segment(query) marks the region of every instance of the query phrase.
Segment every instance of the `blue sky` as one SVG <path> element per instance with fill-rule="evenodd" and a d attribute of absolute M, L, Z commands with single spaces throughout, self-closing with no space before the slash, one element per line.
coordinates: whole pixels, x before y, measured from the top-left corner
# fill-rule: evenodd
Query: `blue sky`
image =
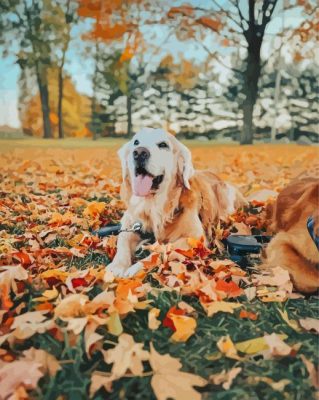
<path fill-rule="evenodd" d="M 0 76 L 6 77 L 0 83 L 0 125 L 7 125 L 15 127 L 20 127 L 17 108 L 18 100 L 18 80 L 20 72 L 18 65 L 14 64 L 15 59 L 11 56 L 0 60 Z M 92 92 L 92 85 L 90 77 L 94 66 L 90 59 L 86 59 L 81 56 L 81 52 L 84 44 L 80 37 L 80 33 L 89 28 L 89 22 L 76 27 L 72 34 L 74 38 L 67 55 L 66 71 L 70 75 L 79 92 L 90 96 Z M 151 40 L 152 44 L 161 48 L 160 52 L 151 58 L 150 68 L 154 67 L 165 54 L 171 53 L 177 58 L 181 56 L 199 63 L 208 55 L 200 44 L 193 41 L 184 42 L 178 41 L 173 34 L 164 44 L 162 39 L 167 36 L 169 27 L 165 26 L 158 26 L 153 30 L 154 36 Z M 267 54 L 275 35 L 281 30 L 282 24 L 282 17 L 279 15 L 275 16 L 268 27 L 264 50 L 265 54 Z M 302 18 L 300 10 L 296 9 L 285 13 L 284 27 L 295 27 L 299 25 Z M 205 38 L 205 44 L 212 49 L 212 36 Z M 215 48 L 226 55 L 227 49 L 223 48 L 216 42 Z M 202 7 L 211 6 L 211 0 L 204 0 L 200 2 Z M 148 63 L 150 57 L 146 52 L 145 59 Z M 278 11 L 282 6 L 281 0 L 277 6 Z M 189 3 L 199 4 L 198 1 L 193 0 Z M 245 1 L 241 0 L 243 12 Z M 219 0 L 220 5 L 227 2 Z M 226 72 L 219 67 L 221 73 Z M 184 4 L 184 1 L 175 3 Z"/>

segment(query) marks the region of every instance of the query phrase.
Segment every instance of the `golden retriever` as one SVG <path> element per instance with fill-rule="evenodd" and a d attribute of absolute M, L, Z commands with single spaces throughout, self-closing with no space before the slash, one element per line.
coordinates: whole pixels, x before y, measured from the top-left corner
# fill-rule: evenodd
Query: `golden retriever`
<path fill-rule="evenodd" d="M 272 210 L 272 229 L 277 232 L 266 250 L 265 267 L 271 267 L 280 266 L 285 269 L 288 270 L 295 288 L 300 291 L 306 293 L 315 292 L 319 286 L 319 252 L 317 247 L 307 228 L 307 221 L 309 217 L 313 217 L 314 235 L 319 236 L 319 180 L 311 177 L 300 179 L 294 181 L 283 190 L 279 195 Z"/>
<path fill-rule="evenodd" d="M 122 231 L 118 236 L 117 247 L 117 252 L 112 262 L 108 267 L 115 276 L 126 277 L 132 276 L 142 268 L 142 263 L 132 264 L 132 258 L 138 245 L 142 240 L 141 235 L 135 232 L 129 231 L 136 222 L 142 223 L 143 232 L 152 232 L 156 240 L 162 243 L 172 242 L 181 247 L 187 247 L 187 238 L 204 236 L 207 242 L 212 238 L 214 225 L 218 220 L 234 212 L 236 208 L 244 204 L 245 200 L 238 190 L 229 184 L 222 181 L 210 171 L 194 171 L 191 154 L 189 150 L 172 135 L 161 129 L 144 128 L 118 151 L 122 166 L 122 177 L 121 196 L 127 207 L 121 221 Z"/>

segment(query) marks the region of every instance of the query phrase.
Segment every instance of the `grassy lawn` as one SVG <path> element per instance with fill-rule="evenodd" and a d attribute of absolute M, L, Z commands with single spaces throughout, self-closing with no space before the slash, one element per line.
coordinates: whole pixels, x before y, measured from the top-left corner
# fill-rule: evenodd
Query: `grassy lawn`
<path fill-rule="evenodd" d="M 216 239 L 207 250 L 197 240 L 190 241 L 190 253 L 184 254 L 165 248 L 154 247 L 135 255 L 141 259 L 148 256 L 144 272 L 130 280 L 116 280 L 104 273 L 115 252 L 115 238 L 97 239 L 91 232 L 101 226 L 119 221 L 124 209 L 119 197 L 120 167 L 115 151 L 125 141 L 117 140 L 51 140 L 27 139 L 18 141 L 0 140 L 0 302 L 0 385 L 4 398 L 65 399 L 162 399 L 166 390 L 175 390 L 175 399 L 216 399 L 220 400 L 265 399 L 316 399 L 316 384 L 314 367 L 318 360 L 318 337 L 315 332 L 304 327 L 302 320 L 318 319 L 318 296 L 303 297 L 291 292 L 289 280 L 282 286 L 270 285 L 258 270 L 260 258 L 250 259 L 240 269 L 227 261 L 230 257 L 220 246 L 220 239 L 240 227 L 248 232 L 265 232 L 267 228 L 263 203 L 253 204 L 216 228 Z M 317 148 L 292 145 L 275 145 L 241 146 L 186 142 L 191 148 L 196 168 L 213 168 L 222 178 L 234 183 L 247 195 L 265 190 L 278 191 L 303 170 L 311 167 L 318 158 Z M 167 355 L 162 368 L 154 350 L 161 355 Z M 117 344 L 126 340 L 127 347 Z"/>

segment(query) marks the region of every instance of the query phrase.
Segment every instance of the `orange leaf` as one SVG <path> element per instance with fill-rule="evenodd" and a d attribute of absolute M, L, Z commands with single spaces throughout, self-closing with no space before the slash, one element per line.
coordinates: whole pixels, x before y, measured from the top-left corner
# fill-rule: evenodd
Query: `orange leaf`
<path fill-rule="evenodd" d="M 258 316 L 258 315 L 252 312 L 249 312 L 245 310 L 241 310 L 239 316 L 240 318 L 245 319 L 257 320 Z"/>
<path fill-rule="evenodd" d="M 116 289 L 116 296 L 121 299 L 126 299 L 129 294 L 130 290 L 132 294 L 139 295 L 139 293 L 135 290 L 143 284 L 140 280 L 132 279 L 121 279 L 118 284 L 117 288 Z"/>
<path fill-rule="evenodd" d="M 57 125 L 59 121 L 59 119 L 56 113 L 52 112 L 50 112 L 49 117 L 50 121 L 52 124 Z"/>
<path fill-rule="evenodd" d="M 216 32 L 220 31 L 221 27 L 222 29 L 222 25 L 221 21 L 212 19 L 208 17 L 201 17 L 196 21 L 200 24 Z"/>
<path fill-rule="evenodd" d="M 236 297 L 242 294 L 243 290 L 234 282 L 233 281 L 227 282 L 223 280 L 218 280 L 216 284 L 215 290 L 225 292 L 228 296 L 229 297 Z"/>
<path fill-rule="evenodd" d="M 181 15 L 190 17 L 191 16 L 194 14 L 194 11 L 192 6 L 185 4 L 187 5 L 182 5 L 178 7 L 173 7 L 168 11 L 167 15 L 169 18 L 173 18 L 176 14 L 181 14 Z"/>
<path fill-rule="evenodd" d="M 152 253 L 147 259 L 141 261 L 143 264 L 145 269 L 146 268 L 152 268 L 158 265 L 160 257 L 160 254 L 156 253 Z"/>

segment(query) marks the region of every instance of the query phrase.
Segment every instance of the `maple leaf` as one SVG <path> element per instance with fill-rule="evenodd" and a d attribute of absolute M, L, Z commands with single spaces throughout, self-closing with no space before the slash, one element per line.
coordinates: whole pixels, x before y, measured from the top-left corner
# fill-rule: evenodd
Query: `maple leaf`
<path fill-rule="evenodd" d="M 81 294 L 72 294 L 70 295 L 65 297 L 56 307 L 54 311 L 55 317 L 65 317 L 63 318 L 81 316 L 85 315 L 85 306 L 86 304 L 89 300 L 88 296 Z"/>
<path fill-rule="evenodd" d="M 276 333 L 272 333 L 271 335 L 266 335 L 265 334 L 264 339 L 267 344 L 269 348 L 270 354 L 273 356 L 285 356 L 290 355 L 293 349 L 282 340 Z"/>
<path fill-rule="evenodd" d="M 106 205 L 104 202 L 100 202 L 92 201 L 94 202 L 89 203 L 83 212 L 83 215 L 88 217 L 93 218 L 99 215 L 105 210 Z"/>
<path fill-rule="evenodd" d="M 300 319 L 299 322 L 300 326 L 304 329 L 308 331 L 313 331 L 318 334 L 319 334 L 319 320 L 314 318 L 306 318 L 304 319 Z"/>
<path fill-rule="evenodd" d="M 236 309 L 242 306 L 242 304 L 222 301 L 215 301 L 207 304 L 203 303 L 202 304 L 203 307 L 207 313 L 208 316 L 210 317 L 219 312 L 224 312 L 233 314 L 235 309 Z"/>
<path fill-rule="evenodd" d="M 24 351 L 23 354 L 25 360 L 27 360 L 35 362 L 41 365 L 41 366 L 40 370 L 45 374 L 49 374 L 50 376 L 54 376 L 57 372 L 57 371 L 61 369 L 60 365 L 56 358 L 52 355 L 44 350 L 40 349 L 35 349 L 33 346 L 29 349 Z"/>
<path fill-rule="evenodd" d="M 116 378 L 113 376 L 107 376 L 100 372 L 96 371 L 92 373 L 91 379 L 91 383 L 89 391 L 90 395 L 90 399 L 100 388 L 104 387 L 104 388 L 107 392 L 111 392 L 112 390 L 112 384 L 113 382 Z"/>
<path fill-rule="evenodd" d="M 6 287 L 7 289 L 11 288 L 16 294 L 17 290 L 17 286 L 15 281 L 17 280 L 19 281 L 28 279 L 28 274 L 26 270 L 22 267 L 20 266 L 1 266 L 0 269 L 0 285 Z"/>
<path fill-rule="evenodd" d="M 220 373 L 211 375 L 210 374 L 209 379 L 213 384 L 218 385 L 222 385 L 222 386 L 225 390 L 229 390 L 234 380 L 237 376 L 242 370 L 239 366 L 228 371 L 224 370 Z"/>
<path fill-rule="evenodd" d="M 104 357 L 104 361 L 109 364 L 113 364 L 111 372 L 114 377 L 119 378 L 123 376 L 128 370 L 132 373 L 137 376 L 141 376 L 143 372 L 143 366 L 142 361 L 149 360 L 149 354 L 147 350 L 143 350 L 143 344 L 135 342 L 132 336 L 124 333 L 119 337 L 118 343 L 114 349 L 107 350 L 102 352 Z"/>
<path fill-rule="evenodd" d="M 194 388 L 195 385 L 201 387 L 206 385 L 207 381 L 201 377 L 193 374 L 181 371 L 180 370 L 182 366 L 179 360 L 170 356 L 169 354 L 161 355 L 155 349 L 152 343 L 150 345 L 150 356 L 149 361 L 154 374 L 151 380 L 151 385 L 158 400 L 174 399 L 193 400 L 200 400 L 201 396 Z"/>
<path fill-rule="evenodd" d="M 195 333 L 195 328 L 196 330 L 197 323 L 195 319 L 191 317 L 183 315 L 179 315 L 171 314 L 170 318 L 173 322 L 175 328 L 175 332 L 174 333 L 171 337 L 172 340 L 178 342 L 186 342 L 189 338 L 191 336 Z"/>
<path fill-rule="evenodd" d="M 6 399 L 13 394 L 16 389 L 21 385 L 28 389 L 32 389 L 36 388 L 39 380 L 43 375 L 41 371 L 42 364 L 29 360 L 21 360 L 17 360 L 11 363 L 3 365 L 0 370 L 0 384 L 1 390 L 0 399 Z"/>
<path fill-rule="evenodd" d="M 15 317 L 14 321 L 10 328 L 15 330 L 10 334 L 10 337 L 18 339 L 26 339 L 32 336 L 36 333 L 43 333 L 52 328 L 56 326 L 55 325 L 54 321 L 50 319 L 46 319 L 45 315 L 47 311 L 31 311 L 33 312 L 28 312 L 21 315 Z"/>

